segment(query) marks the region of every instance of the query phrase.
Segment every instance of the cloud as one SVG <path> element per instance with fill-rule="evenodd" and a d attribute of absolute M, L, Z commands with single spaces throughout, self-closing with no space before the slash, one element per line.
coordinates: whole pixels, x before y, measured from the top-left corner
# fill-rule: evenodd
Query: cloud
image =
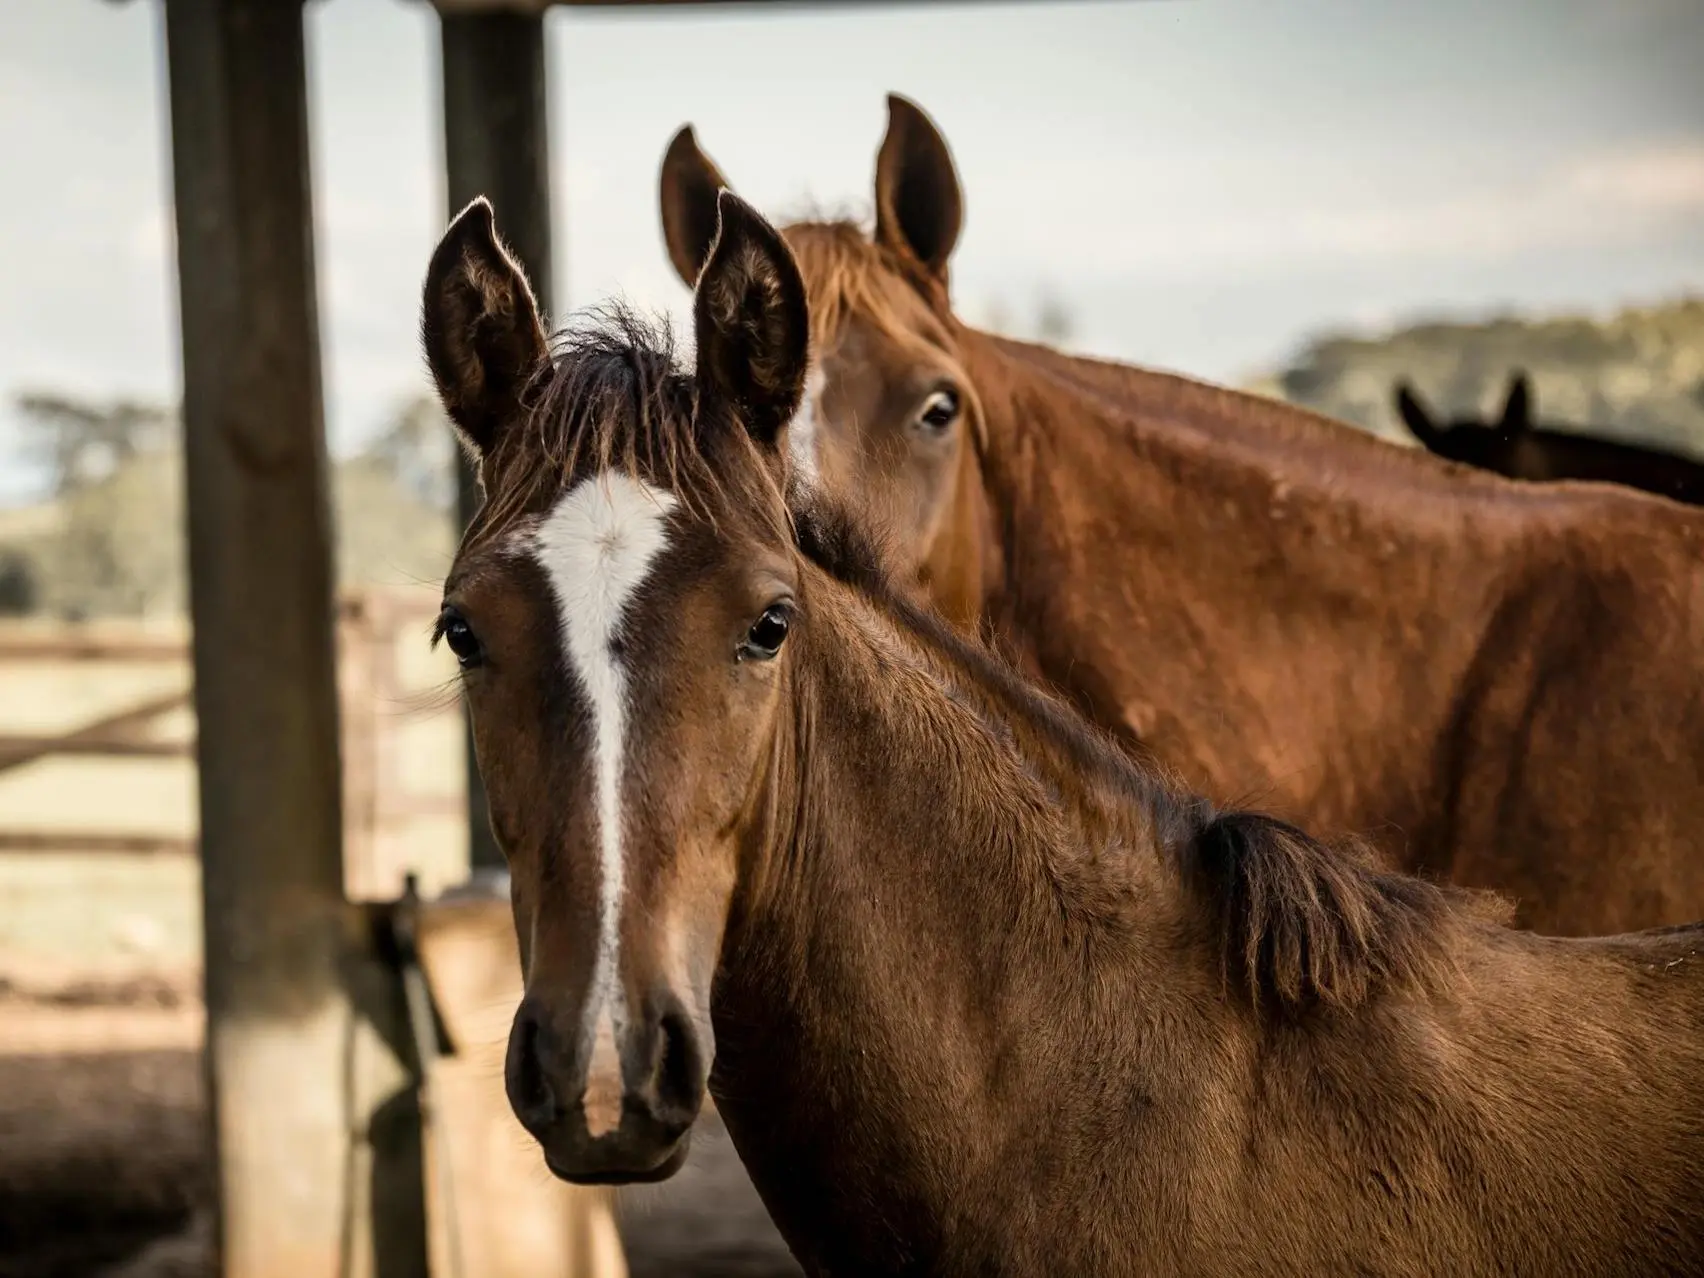
<path fill-rule="evenodd" d="M 1581 156 L 1558 164 L 1525 181 L 1427 199 L 1383 198 L 1379 203 L 1303 202 L 1290 193 L 1264 206 L 1249 204 L 1231 216 L 1180 217 L 1185 210 L 1122 210 L 1117 231 L 1091 238 L 1099 268 L 1190 275 L 1356 260 L 1496 259 L 1535 251 L 1603 251 L 1694 230 L 1704 224 L 1704 140 L 1654 144 L 1629 150 Z"/>
<path fill-rule="evenodd" d="M 1313 213 L 1290 225 L 1290 244 L 1283 243 L 1283 233 L 1273 249 L 1323 254 L 1386 257 L 1495 256 L 1538 249 L 1601 248 L 1649 238 L 1682 219 L 1704 214 L 1704 144 L 1584 158 L 1558 167 L 1532 184 L 1479 191 L 1414 206 Z"/>
<path fill-rule="evenodd" d="M 1584 199 L 1651 214 L 1673 213 L 1682 215 L 1704 213 L 1704 143 L 1688 145 L 1679 144 L 1616 156 L 1593 158 L 1574 167 L 1565 177 L 1565 186 Z"/>

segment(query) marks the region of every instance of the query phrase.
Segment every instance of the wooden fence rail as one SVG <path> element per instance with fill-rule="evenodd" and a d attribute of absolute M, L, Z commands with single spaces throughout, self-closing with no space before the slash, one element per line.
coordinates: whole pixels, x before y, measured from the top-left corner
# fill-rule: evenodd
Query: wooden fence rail
<path fill-rule="evenodd" d="M 460 821 L 466 805 L 461 788 L 421 792 L 406 781 L 399 743 L 400 730 L 418 716 L 410 707 L 420 699 L 399 671 L 398 644 L 423 640 L 437 604 L 430 592 L 368 589 L 343 595 L 338 607 L 338 669 L 344 785 L 346 886 L 352 900 L 382 900 L 396 897 L 409 864 L 385 847 L 385 834 L 404 822 L 427 816 Z M 149 693 L 67 731 L 18 730 L 6 722 L 0 704 L 0 777 L 51 758 L 194 760 L 194 734 L 161 734 L 161 720 L 193 707 L 188 634 L 146 633 L 105 625 L 0 624 L 0 676 L 29 674 L 18 667 L 87 666 L 182 668 L 182 686 Z M 199 845 L 193 831 L 183 834 L 88 828 L 23 828 L 0 817 L 0 854 L 87 852 L 150 856 L 195 854 Z M 99 794 L 85 801 L 98 810 Z"/>

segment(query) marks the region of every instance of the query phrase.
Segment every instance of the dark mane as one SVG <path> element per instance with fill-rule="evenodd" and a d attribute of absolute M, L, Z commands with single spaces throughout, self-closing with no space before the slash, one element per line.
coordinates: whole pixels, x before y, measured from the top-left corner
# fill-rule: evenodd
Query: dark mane
<path fill-rule="evenodd" d="M 487 504 L 480 516 L 481 526 L 496 526 L 554 496 L 577 472 L 615 467 L 656 480 L 699 514 L 708 515 L 711 495 L 722 493 L 717 473 L 704 454 L 696 420 L 694 381 L 679 365 L 673 335 L 665 317 L 651 320 L 616 302 L 584 313 L 552 336 L 550 361 L 535 377 L 524 399 L 528 417 L 486 465 Z"/>
<path fill-rule="evenodd" d="M 1108 736 L 1055 697 L 1031 684 L 1000 656 L 892 589 L 878 546 L 852 515 L 815 495 L 794 505 L 795 540 L 802 554 L 831 577 L 863 593 L 993 689 L 1003 705 L 1020 714 L 1083 776 L 1149 813 L 1159 846 L 1209 911 L 1220 943 L 1222 975 L 1252 1002 L 1295 1013 L 1317 1004 L 1352 1009 L 1380 986 L 1431 985 L 1450 968 L 1450 934 L 1469 913 L 1484 913 L 1491 898 L 1385 871 L 1361 843 L 1326 844 L 1276 817 L 1245 810 L 1221 810 L 1133 760 Z"/>
<path fill-rule="evenodd" d="M 1378 984 L 1433 985 L 1452 968 L 1449 934 L 1471 910 L 1475 895 L 1383 870 L 1363 843 L 1349 842 L 1329 846 L 1282 820 L 1257 812 L 1229 811 L 1213 815 L 1179 851 L 1179 866 L 1215 912 L 1222 945 L 1223 973 L 1257 1001 L 1266 997 L 1291 1010 L 1318 1003 L 1349 1009 L 1363 1002 Z"/>

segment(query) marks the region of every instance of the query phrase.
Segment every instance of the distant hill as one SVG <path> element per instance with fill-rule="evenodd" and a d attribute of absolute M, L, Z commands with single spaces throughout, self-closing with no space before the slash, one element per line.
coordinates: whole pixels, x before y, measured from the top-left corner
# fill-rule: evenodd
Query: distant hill
<path fill-rule="evenodd" d="M 1439 415 L 1494 414 L 1501 406 L 1512 370 L 1524 369 L 1532 379 L 1536 417 L 1547 425 L 1577 426 L 1594 434 L 1667 448 L 1704 459 L 1704 297 L 1628 310 L 1604 320 L 1570 317 L 1540 319 L 1500 318 L 1481 323 L 1420 323 L 1380 336 L 1326 335 L 1309 342 L 1287 367 L 1251 379 L 1246 387 L 1355 424 L 1394 441 L 1412 443 L 1396 415 L 1392 390 L 1397 379 L 1408 378 Z"/>

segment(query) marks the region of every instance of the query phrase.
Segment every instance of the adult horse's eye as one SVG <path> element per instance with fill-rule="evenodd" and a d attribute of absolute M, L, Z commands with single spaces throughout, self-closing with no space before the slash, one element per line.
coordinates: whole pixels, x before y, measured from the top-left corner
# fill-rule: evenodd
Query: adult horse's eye
<path fill-rule="evenodd" d="M 958 419 L 960 412 L 960 399 L 955 391 L 943 388 L 935 391 L 926 399 L 918 419 L 920 424 L 928 430 L 939 433 L 944 431 Z"/>
<path fill-rule="evenodd" d="M 789 631 L 790 623 L 789 609 L 784 605 L 777 604 L 768 608 L 751 627 L 737 654 L 740 659 L 769 660 L 776 656 Z"/>
<path fill-rule="evenodd" d="M 474 668 L 482 663 L 482 651 L 480 643 L 465 619 L 455 610 L 447 608 L 440 615 L 436 629 L 435 639 L 441 639 L 456 657 L 460 666 L 464 669 Z"/>

